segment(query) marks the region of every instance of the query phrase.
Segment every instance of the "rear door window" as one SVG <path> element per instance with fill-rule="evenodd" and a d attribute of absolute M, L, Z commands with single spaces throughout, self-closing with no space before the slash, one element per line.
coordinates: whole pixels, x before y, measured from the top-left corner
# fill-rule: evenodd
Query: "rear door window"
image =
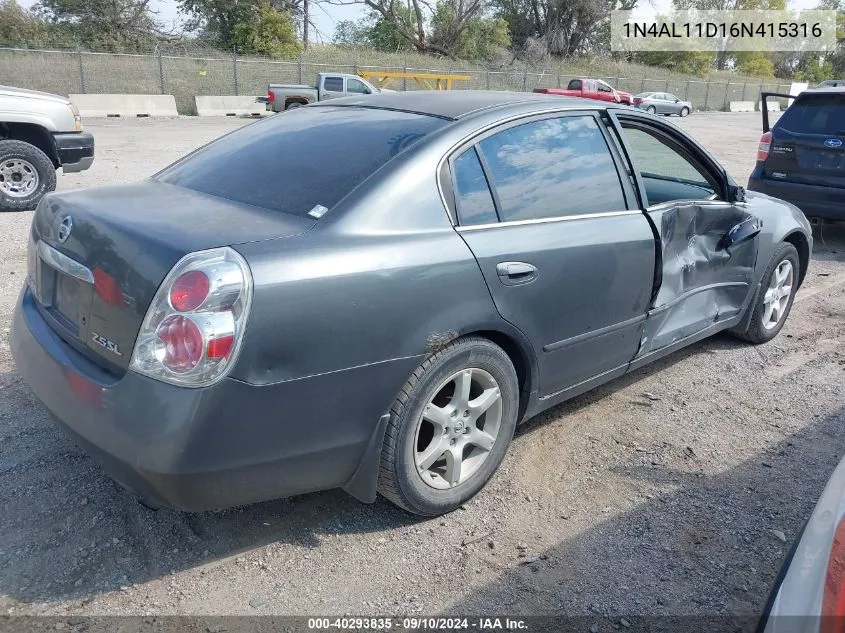
<path fill-rule="evenodd" d="M 515 126 L 486 138 L 479 143 L 488 168 L 488 172 L 500 203 L 499 215 L 502 221 L 509 221 L 558 217 L 595 212 L 626 210 L 625 199 L 614 160 L 597 121 L 592 115 L 582 115 L 545 119 Z"/>
<path fill-rule="evenodd" d="M 794 133 L 845 136 L 845 94 L 834 94 L 824 95 L 818 94 L 816 95 L 808 95 L 797 100 L 788 108 L 777 122 L 776 126 Z"/>
<path fill-rule="evenodd" d="M 428 116 L 387 110 L 319 106 L 298 109 L 248 125 L 211 143 L 154 176 L 160 181 L 241 203 L 302 216 L 318 205 L 330 208 L 377 170 L 405 149 L 444 125 L 444 120 Z"/>
<path fill-rule="evenodd" d="M 469 148 L 453 161 L 453 166 L 458 217 L 461 225 L 496 223 L 498 219 L 493 198 L 487 180 L 475 149 Z"/>
<path fill-rule="evenodd" d="M 579 79 L 574 79 L 569 82 L 569 83 L 567 87 L 568 90 L 581 90 L 582 88 L 582 81 Z"/>

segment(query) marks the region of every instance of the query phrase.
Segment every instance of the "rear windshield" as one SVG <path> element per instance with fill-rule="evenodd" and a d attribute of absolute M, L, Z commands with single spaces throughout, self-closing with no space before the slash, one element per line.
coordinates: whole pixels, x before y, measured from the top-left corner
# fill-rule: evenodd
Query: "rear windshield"
<path fill-rule="evenodd" d="M 219 139 L 154 176 L 157 180 L 237 202 L 303 216 L 319 205 L 330 209 L 359 184 L 400 152 L 446 123 L 443 119 L 421 115 L 365 108 L 319 106 L 299 108 L 247 126 Z"/>
<path fill-rule="evenodd" d="M 785 112 L 777 123 L 777 127 L 796 133 L 813 134 L 830 134 L 834 135 L 845 134 L 845 100 L 841 94 L 832 94 L 828 95 L 820 95 L 806 96 L 795 101 Z"/>

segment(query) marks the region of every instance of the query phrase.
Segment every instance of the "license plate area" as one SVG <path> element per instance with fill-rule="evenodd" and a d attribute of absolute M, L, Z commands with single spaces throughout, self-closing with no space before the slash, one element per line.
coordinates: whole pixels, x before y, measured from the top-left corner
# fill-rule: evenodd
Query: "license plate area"
<path fill-rule="evenodd" d="M 54 321 L 70 335 L 82 341 L 86 340 L 88 327 L 88 318 L 90 313 L 93 296 L 93 285 L 57 269 L 39 257 L 36 263 L 37 268 L 36 281 L 39 290 L 38 297 L 45 310 Z"/>

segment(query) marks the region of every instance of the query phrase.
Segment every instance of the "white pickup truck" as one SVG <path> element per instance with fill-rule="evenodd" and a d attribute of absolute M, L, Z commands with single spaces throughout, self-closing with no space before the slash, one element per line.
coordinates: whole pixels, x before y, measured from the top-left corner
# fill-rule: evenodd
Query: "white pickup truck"
<path fill-rule="evenodd" d="M 317 77 L 317 82 L 315 86 L 280 84 L 269 84 L 267 97 L 258 97 L 256 101 L 266 103 L 266 111 L 279 112 L 319 101 L 351 95 L 366 94 L 374 94 L 382 91 L 357 75 L 337 73 L 320 73 Z"/>
<path fill-rule="evenodd" d="M 90 168 L 94 158 L 94 137 L 89 133 L 83 132 L 81 119 L 75 106 L 63 96 L 0 85 L 0 211 L 17 211 L 35 208 L 42 197 L 56 188 L 56 171 L 60 166 L 64 173 L 77 172 Z"/>

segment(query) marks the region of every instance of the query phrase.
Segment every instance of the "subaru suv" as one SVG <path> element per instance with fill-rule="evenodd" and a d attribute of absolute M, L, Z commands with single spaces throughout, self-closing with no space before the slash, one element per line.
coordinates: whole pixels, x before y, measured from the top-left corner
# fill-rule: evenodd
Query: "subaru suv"
<path fill-rule="evenodd" d="M 769 130 L 767 107 L 763 107 L 763 135 L 759 144 L 756 166 L 749 179 L 748 190 L 759 191 L 792 203 L 801 209 L 806 216 L 835 220 L 845 220 L 845 87 L 831 87 L 803 91 Z M 768 97 L 791 97 L 774 93 L 763 93 L 763 101 Z"/>

